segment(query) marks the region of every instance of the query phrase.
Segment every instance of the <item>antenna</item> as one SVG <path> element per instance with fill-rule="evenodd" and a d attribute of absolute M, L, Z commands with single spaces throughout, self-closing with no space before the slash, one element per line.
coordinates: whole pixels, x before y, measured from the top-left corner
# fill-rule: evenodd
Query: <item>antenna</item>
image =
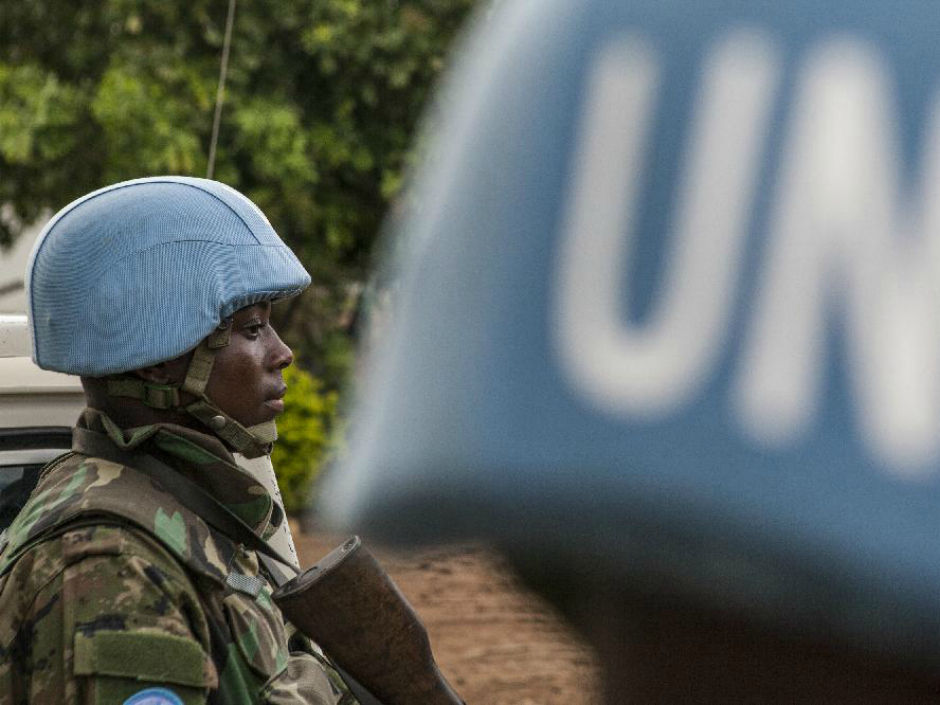
<path fill-rule="evenodd" d="M 210 147 L 207 170 L 207 179 L 213 179 L 214 166 L 222 106 L 224 101 L 224 90 L 227 73 L 231 40 L 232 29 L 235 10 L 236 0 L 230 0 L 228 10 L 218 86 Z"/>

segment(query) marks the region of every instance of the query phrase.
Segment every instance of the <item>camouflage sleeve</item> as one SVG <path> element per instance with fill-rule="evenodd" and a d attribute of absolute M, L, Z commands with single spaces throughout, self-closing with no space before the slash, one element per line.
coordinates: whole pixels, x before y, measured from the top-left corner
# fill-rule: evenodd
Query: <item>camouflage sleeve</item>
<path fill-rule="evenodd" d="M 285 680 L 289 685 L 282 685 L 277 681 L 269 686 L 270 693 L 269 700 L 272 705 L 277 705 L 281 703 L 316 702 L 329 703 L 333 705 L 360 705 L 321 648 L 289 622 L 284 622 L 285 628 L 289 638 L 290 657 Z M 310 693 L 305 699 L 299 698 L 298 688 L 301 683 Z"/>
<path fill-rule="evenodd" d="M 164 697 L 150 702 L 183 703 L 204 703 L 209 688 L 217 686 L 216 670 L 209 656 L 208 631 L 196 591 L 178 564 L 156 544 L 127 528 L 108 526 L 79 527 L 39 544 L 22 556 L 0 586 L 0 703 L 27 703 L 59 705 L 64 702 L 90 703 L 121 703 L 145 691 Z"/>
<path fill-rule="evenodd" d="M 307 652 L 292 652 L 286 668 L 283 674 L 266 685 L 262 693 L 264 702 L 269 705 L 284 705 L 302 703 L 326 703 L 338 705 L 357 705 L 357 701 L 345 691 L 345 684 L 333 680 L 333 671 L 320 659 Z"/>

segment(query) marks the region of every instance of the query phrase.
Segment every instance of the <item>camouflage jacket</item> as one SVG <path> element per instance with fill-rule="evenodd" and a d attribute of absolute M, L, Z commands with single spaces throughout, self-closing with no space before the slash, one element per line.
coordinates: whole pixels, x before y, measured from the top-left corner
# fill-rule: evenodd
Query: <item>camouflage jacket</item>
<path fill-rule="evenodd" d="M 34 493 L 7 532 L 7 544 L 0 556 L 0 703 L 278 703 L 353 703 L 328 663 L 309 641 L 287 626 L 271 599 L 272 587 L 260 570 L 256 554 L 215 531 L 143 473 L 131 467 L 73 452 L 47 466 Z M 158 425 L 122 431 L 101 413 L 85 410 L 78 427 L 106 436 L 122 449 L 145 449 L 201 486 L 263 536 L 269 536 L 284 518 L 262 485 L 235 464 L 234 458 L 216 438 L 176 426 Z"/>

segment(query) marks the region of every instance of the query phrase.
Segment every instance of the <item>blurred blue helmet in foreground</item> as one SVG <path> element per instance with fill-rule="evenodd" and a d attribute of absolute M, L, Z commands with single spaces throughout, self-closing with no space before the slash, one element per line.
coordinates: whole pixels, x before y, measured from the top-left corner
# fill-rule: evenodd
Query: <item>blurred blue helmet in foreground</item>
<path fill-rule="evenodd" d="M 933 3 L 769 2 L 509 2 L 478 31 L 452 81 L 436 160 L 419 181 L 420 214 L 396 226 L 407 238 L 394 332 L 371 370 L 348 459 L 333 478 L 324 506 L 337 520 L 403 541 L 490 539 L 518 553 L 549 555 L 586 572 L 601 571 L 653 590 L 662 587 L 707 604 L 730 605 L 759 621 L 827 634 L 866 648 L 940 660 L 940 56 Z"/>

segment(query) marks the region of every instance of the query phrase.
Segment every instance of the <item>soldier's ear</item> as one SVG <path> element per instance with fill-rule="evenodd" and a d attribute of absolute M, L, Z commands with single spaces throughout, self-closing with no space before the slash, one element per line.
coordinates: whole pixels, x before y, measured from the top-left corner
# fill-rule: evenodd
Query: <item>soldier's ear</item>
<path fill-rule="evenodd" d="M 145 381 L 157 384 L 170 384 L 170 373 L 166 363 L 159 363 L 155 365 L 135 370 L 134 374 Z"/>
<path fill-rule="evenodd" d="M 176 358 L 138 369 L 132 373 L 147 383 L 163 385 L 174 385 L 182 383 L 186 375 L 190 360 L 192 356 L 192 350 Z"/>

